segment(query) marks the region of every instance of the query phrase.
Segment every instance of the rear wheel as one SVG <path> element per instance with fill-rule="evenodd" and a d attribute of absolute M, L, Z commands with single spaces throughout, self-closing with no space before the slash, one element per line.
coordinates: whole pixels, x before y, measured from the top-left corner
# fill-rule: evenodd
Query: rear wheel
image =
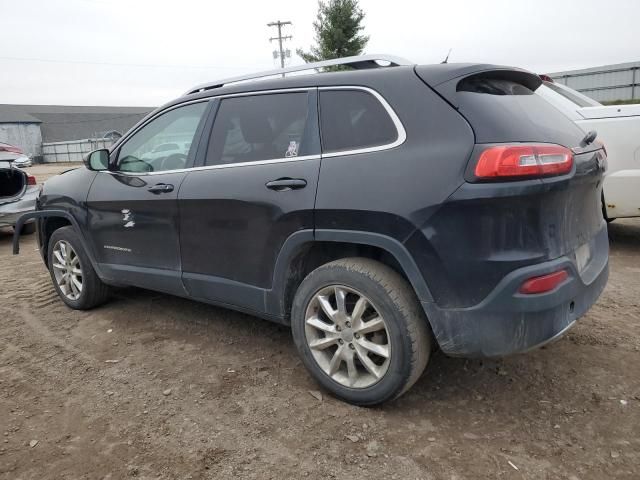
<path fill-rule="evenodd" d="M 70 307 L 74 309 L 90 309 L 105 302 L 109 294 L 109 288 L 98 277 L 73 227 L 66 226 L 54 231 L 49 241 L 48 248 L 48 265 L 54 286 L 61 299 Z"/>
<path fill-rule="evenodd" d="M 424 313 L 410 285 L 395 271 L 383 264 L 366 258 L 351 258 L 332 262 L 320 267 L 307 276 L 298 289 L 292 306 L 292 329 L 294 340 L 305 365 L 318 382 L 341 399 L 357 405 L 373 405 L 398 397 L 412 386 L 426 367 L 431 349 L 431 336 Z"/>

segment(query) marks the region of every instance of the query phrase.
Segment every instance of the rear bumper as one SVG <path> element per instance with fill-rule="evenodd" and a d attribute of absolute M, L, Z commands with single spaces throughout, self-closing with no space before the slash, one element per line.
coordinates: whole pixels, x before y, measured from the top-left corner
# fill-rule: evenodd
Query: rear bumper
<path fill-rule="evenodd" d="M 438 344 L 445 354 L 454 356 L 481 357 L 501 356 L 526 351 L 545 344 L 562 335 L 597 301 L 608 280 L 608 242 L 607 231 L 605 227 L 590 241 L 591 259 L 579 273 L 575 253 L 547 262 L 521 268 L 507 275 L 485 299 L 476 306 L 464 308 L 439 308 L 435 303 L 423 302 L 423 306 L 428 317 Z M 524 281 L 532 277 L 546 274 L 565 268 L 569 274 L 569 278 L 552 292 L 534 295 L 524 295 L 517 292 Z"/>

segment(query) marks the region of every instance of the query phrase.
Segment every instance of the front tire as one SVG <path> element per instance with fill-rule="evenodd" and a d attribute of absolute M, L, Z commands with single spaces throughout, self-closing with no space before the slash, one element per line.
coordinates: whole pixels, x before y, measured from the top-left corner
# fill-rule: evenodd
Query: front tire
<path fill-rule="evenodd" d="M 71 308 L 81 310 L 90 309 L 104 303 L 109 295 L 109 288 L 97 276 L 77 234 L 72 226 L 65 226 L 54 231 L 49 240 L 48 247 L 48 264 L 54 287 L 62 300 Z"/>
<path fill-rule="evenodd" d="M 385 265 L 367 258 L 349 258 L 328 263 L 311 272 L 303 281 L 294 298 L 291 317 L 293 338 L 305 366 L 321 385 L 339 398 L 356 405 L 371 406 L 399 397 L 415 383 L 425 369 L 431 350 L 432 338 L 425 314 L 412 288 L 401 275 Z"/>

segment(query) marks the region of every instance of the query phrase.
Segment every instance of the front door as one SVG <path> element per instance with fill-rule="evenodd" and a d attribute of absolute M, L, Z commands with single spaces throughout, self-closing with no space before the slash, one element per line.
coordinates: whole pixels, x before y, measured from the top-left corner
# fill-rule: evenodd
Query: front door
<path fill-rule="evenodd" d="M 223 98 L 219 102 L 208 144 L 204 168 L 188 173 L 179 193 L 181 250 L 182 254 L 183 282 L 191 295 L 198 298 L 241 307 L 260 313 L 265 309 L 265 290 L 271 289 L 275 263 L 283 244 L 290 235 L 301 230 L 312 232 L 314 204 L 320 165 L 320 149 L 317 122 L 316 89 L 295 92 L 260 94 Z"/>
<path fill-rule="evenodd" d="M 201 102 L 171 109 L 157 116 L 134 133 L 112 153 L 114 165 L 110 171 L 99 172 L 90 189 L 87 201 L 89 232 L 100 268 L 106 277 L 115 282 L 175 293 L 184 293 L 180 277 L 180 251 L 178 229 L 179 225 L 177 197 L 180 187 L 186 176 L 186 168 L 192 166 L 201 127 L 209 103 Z"/>

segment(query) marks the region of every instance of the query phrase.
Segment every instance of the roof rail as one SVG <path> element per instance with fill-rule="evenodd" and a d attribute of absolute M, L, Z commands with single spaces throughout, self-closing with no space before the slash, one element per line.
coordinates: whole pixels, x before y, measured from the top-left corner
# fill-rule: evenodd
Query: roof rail
<path fill-rule="evenodd" d="M 196 86 L 184 94 L 187 95 L 207 90 L 221 87 L 228 84 L 257 79 L 296 72 L 335 66 L 348 65 L 355 69 L 384 68 L 393 66 L 414 65 L 414 63 L 400 57 L 381 54 L 368 54 L 370 55 L 353 56 L 334 59 L 300 65 L 293 66 L 282 69 L 276 69 L 238 76 L 207 83 Z M 390 65 L 384 66 L 376 62 L 388 62 Z"/>

